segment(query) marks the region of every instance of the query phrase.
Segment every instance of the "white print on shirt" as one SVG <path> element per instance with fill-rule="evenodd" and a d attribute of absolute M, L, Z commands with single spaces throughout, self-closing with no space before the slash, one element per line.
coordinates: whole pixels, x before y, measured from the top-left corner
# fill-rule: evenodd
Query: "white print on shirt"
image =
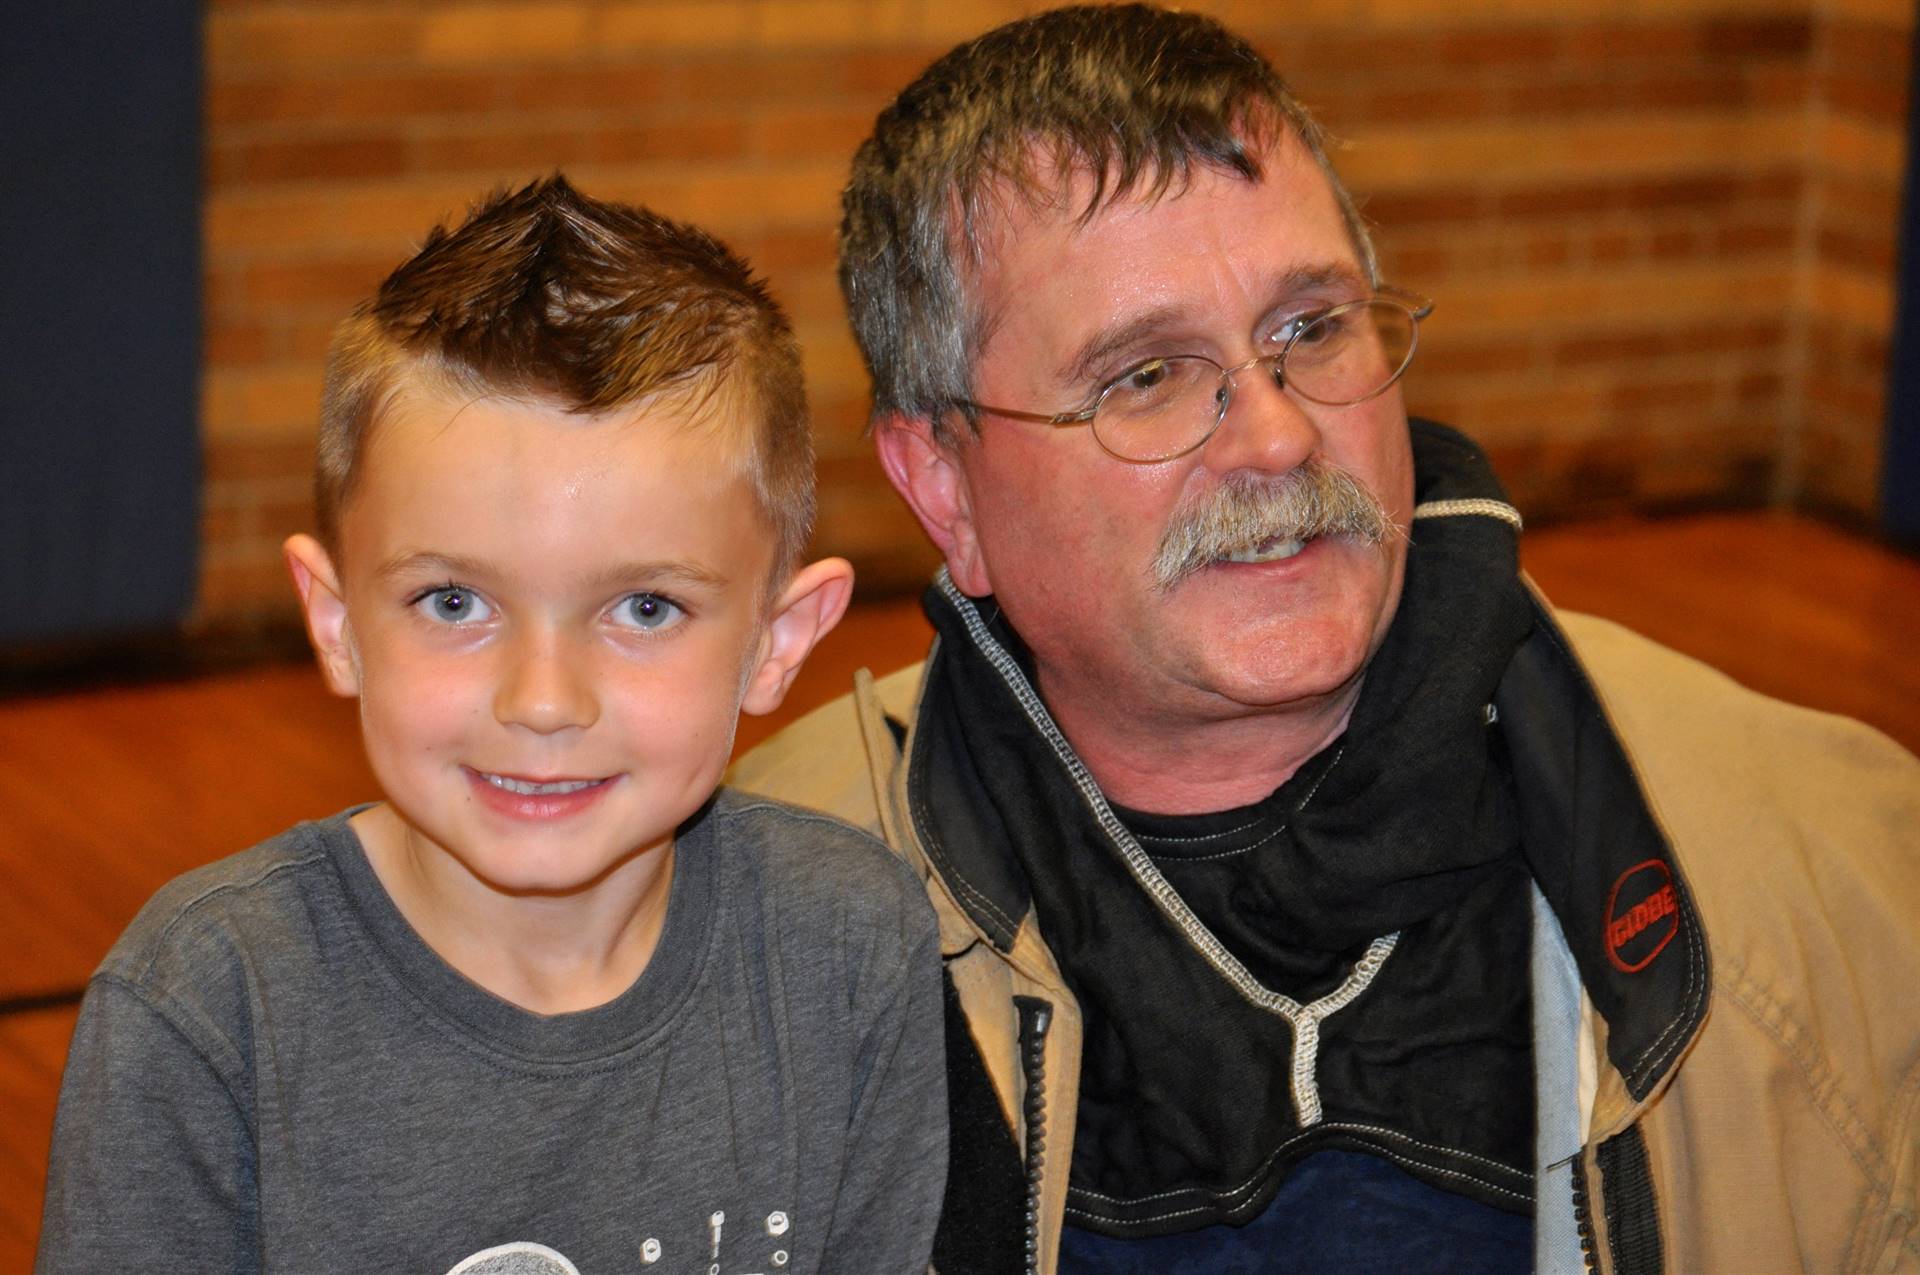
<path fill-rule="evenodd" d="M 582 1275 L 578 1268 L 562 1254 L 542 1244 L 523 1241 L 492 1247 L 462 1260 L 446 1275 Z M 767 1214 L 762 1223 L 767 1251 L 758 1256 L 763 1268 L 741 1272 L 737 1275 L 777 1275 L 787 1267 L 791 1257 L 783 1239 L 791 1228 L 790 1214 L 777 1209 Z M 720 1246 L 726 1222 L 726 1212 L 715 1210 L 706 1220 L 708 1243 L 704 1266 L 689 1267 L 686 1275 L 722 1275 Z M 640 1246 L 639 1259 L 642 1266 L 652 1266 L 671 1256 L 658 1238 L 649 1235 Z M 747 1247 L 755 1237 L 750 1236 L 736 1247 Z"/>
<path fill-rule="evenodd" d="M 449 1271 L 447 1275 L 581 1275 L 576 1266 L 563 1255 L 543 1245 L 526 1242 L 517 1242 L 491 1248 L 466 1258 Z"/>

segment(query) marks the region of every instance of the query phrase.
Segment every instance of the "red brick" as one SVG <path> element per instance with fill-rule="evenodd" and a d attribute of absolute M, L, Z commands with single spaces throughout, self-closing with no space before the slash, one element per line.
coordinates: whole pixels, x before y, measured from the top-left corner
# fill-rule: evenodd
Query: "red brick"
<path fill-rule="evenodd" d="M 1888 83 L 1905 81 L 1911 40 L 1910 33 L 1886 25 L 1836 19 L 1824 24 L 1822 53 L 1827 57 L 1839 78 L 1872 79 Z"/>
<path fill-rule="evenodd" d="M 1486 193 L 1475 187 L 1461 186 L 1441 189 L 1430 188 L 1374 194 L 1366 198 L 1362 209 L 1369 220 L 1386 227 L 1394 227 L 1481 220 L 1490 209 Z"/>
<path fill-rule="evenodd" d="M 1704 52 L 1720 58 L 1748 58 L 1763 57 L 1794 58 L 1806 56 L 1813 47 L 1814 32 L 1811 18 L 1803 15 L 1783 15 L 1746 18 L 1711 18 L 1702 26 L 1701 47 Z"/>
<path fill-rule="evenodd" d="M 1806 184 L 1805 174 L 1792 170 L 1778 170 L 1753 174 L 1749 174 L 1736 180 L 1737 188 L 1741 194 L 1750 200 L 1773 200 L 1796 202 L 1801 196 Z"/>
<path fill-rule="evenodd" d="M 1751 104 L 1756 107 L 1796 107 L 1804 104 L 1814 89 L 1814 76 L 1806 63 L 1766 63 L 1747 68 Z"/>
<path fill-rule="evenodd" d="M 1449 375 L 1476 377 L 1507 374 L 1526 371 L 1536 366 L 1539 360 L 1523 338 L 1465 344 L 1455 344 L 1436 337 L 1430 342 L 1424 342 L 1421 358 L 1430 371 L 1442 369 Z"/>
<path fill-rule="evenodd" d="M 533 70 L 504 69 L 491 79 L 500 106 L 521 115 L 564 111 L 606 113 L 657 109 L 682 97 L 676 90 L 679 68 L 648 63 L 627 63 L 612 65 L 543 67 Z"/>
<path fill-rule="evenodd" d="M 1821 260 L 1888 276 L 1895 268 L 1897 253 L 1891 236 L 1874 236 L 1853 234 L 1826 228 L 1818 234 L 1818 249 Z"/>
<path fill-rule="evenodd" d="M 1641 250 L 1638 234 L 1623 230 L 1606 230 L 1594 234 L 1588 246 L 1589 254 L 1596 263 L 1615 264 L 1640 256 Z"/>
<path fill-rule="evenodd" d="M 1506 101 L 1510 112 L 1517 115 L 1553 117 L 1601 112 L 1620 109 L 1621 85 L 1605 80 L 1581 79 L 1511 85 L 1506 92 Z"/>
<path fill-rule="evenodd" d="M 292 616 L 297 610 L 297 599 L 279 558 L 254 557 L 240 561 L 224 561 L 210 554 L 202 565 L 195 619 L 197 623 L 230 622 L 245 617 Z"/>
<path fill-rule="evenodd" d="M 226 187 L 251 183 L 319 179 L 354 180 L 395 176 L 405 169 L 405 146 L 397 136 L 382 135 L 319 139 L 259 141 L 235 144 L 216 144 L 210 148 L 208 178 L 213 187 Z"/>
<path fill-rule="evenodd" d="M 1439 247 L 1402 247 L 1395 244 L 1389 231 L 1386 243 L 1381 245 L 1388 277 L 1408 287 L 1421 283 L 1431 283 L 1444 279 L 1450 272 L 1453 259 L 1452 254 Z"/>
<path fill-rule="evenodd" d="M 269 312 L 298 308 L 320 308 L 337 317 L 344 317 L 347 310 L 371 293 L 398 262 L 384 258 L 355 257 L 292 261 L 263 262 L 246 268 L 243 285 L 248 304 Z"/>
<path fill-rule="evenodd" d="M 848 159 L 873 129 L 874 113 L 866 109 L 829 108 L 813 110 L 784 110 L 761 114 L 751 125 L 751 145 L 754 153 L 762 158 L 782 159 L 800 155 L 826 154 Z"/>
<path fill-rule="evenodd" d="M 1655 259 L 1670 260 L 1696 255 L 1700 238 L 1691 230 L 1675 228 L 1654 231 L 1649 242 L 1649 252 Z"/>
<path fill-rule="evenodd" d="M 1568 235 L 1550 233 L 1532 235 L 1525 242 L 1523 256 L 1527 265 L 1534 268 L 1556 268 L 1566 265 L 1572 258 L 1572 240 Z"/>
<path fill-rule="evenodd" d="M 1520 217 L 1553 217 L 1594 213 L 1619 202 L 1621 190 L 1617 185 L 1580 183 L 1573 185 L 1543 186 L 1504 191 L 1496 197 L 1496 206 L 1500 215 Z"/>
<path fill-rule="evenodd" d="M 1443 33 L 1428 56 L 1448 64 L 1469 66 L 1491 64 L 1538 64 L 1554 57 L 1560 50 L 1560 38 L 1555 30 L 1544 28 L 1499 27 L 1473 31 L 1458 31 Z"/>
<path fill-rule="evenodd" d="M 1901 194 L 1892 181 L 1876 182 L 1830 175 L 1821 186 L 1821 204 L 1823 219 L 1832 224 L 1848 224 L 1892 228 L 1899 219 Z"/>
<path fill-rule="evenodd" d="M 310 480 L 303 474 L 299 485 L 304 494 L 294 499 L 279 498 L 263 502 L 256 512 L 257 526 L 261 537 L 275 544 L 294 533 L 311 530 L 314 525 L 314 507 L 310 492 Z"/>
<path fill-rule="evenodd" d="M 1493 95 L 1472 84 L 1456 84 L 1413 88 L 1391 87 L 1374 91 L 1365 97 L 1362 118 L 1384 121 L 1420 120 L 1424 122 L 1453 121 L 1482 118 L 1495 113 Z"/>
<path fill-rule="evenodd" d="M 1906 88 L 1904 84 L 1841 76 L 1826 86 L 1826 100 L 1835 111 L 1873 123 L 1894 126 L 1905 124 L 1908 105 Z"/>
<path fill-rule="evenodd" d="M 837 262 L 834 232 L 824 226 L 816 230 L 794 230 L 770 232 L 758 237 L 747 250 L 756 268 L 765 271 L 832 270 Z"/>
<path fill-rule="evenodd" d="M 1650 209 L 1684 207 L 1722 207 L 1744 190 L 1743 183 L 1737 175 L 1726 173 L 1708 173 L 1630 182 L 1620 189 L 1620 198 L 1625 207 L 1636 209 Z"/>
<path fill-rule="evenodd" d="M 203 333 L 203 360 L 211 366 L 261 363 L 268 361 L 271 356 L 270 340 L 265 326 L 257 322 L 224 321 L 207 325 Z"/>
<path fill-rule="evenodd" d="M 1623 86 L 1614 104 L 1620 108 L 1644 111 L 1683 110 L 1699 110 L 1741 106 L 1750 98 L 1749 81 L 1737 71 L 1729 69 L 1711 72 L 1691 71 L 1636 79 Z"/>
<path fill-rule="evenodd" d="M 1698 43 L 1697 29 L 1694 25 L 1667 21 L 1651 21 L 1642 23 L 1612 22 L 1572 27 L 1562 37 L 1568 59 L 1576 62 L 1600 62 L 1616 67 L 1628 61 L 1671 60 L 1694 53 Z"/>
<path fill-rule="evenodd" d="M 1751 407 L 1760 403 L 1776 400 L 1781 396 L 1786 388 L 1784 378 L 1776 373 L 1756 373 L 1740 377 L 1735 386 L 1736 398 L 1742 406 Z"/>
<path fill-rule="evenodd" d="M 1608 398 L 1616 409 L 1633 413 L 1658 412 L 1673 412 L 1696 413 L 1710 406 L 1715 396 L 1715 386 L 1705 381 L 1670 382 L 1666 381 L 1642 380 L 1623 384 L 1614 388 Z"/>
<path fill-rule="evenodd" d="M 311 441 L 291 442 L 283 441 L 271 442 L 224 440 L 203 449 L 203 473 L 207 482 L 255 480 L 311 471 L 313 460 L 313 447 Z"/>
<path fill-rule="evenodd" d="M 1718 227 L 1714 232 L 1714 246 L 1723 255 L 1740 256 L 1790 252 L 1795 245 L 1796 233 L 1792 226 L 1781 224 L 1734 223 Z"/>
<path fill-rule="evenodd" d="M 302 78 L 290 75 L 261 78 L 232 78 L 222 74 L 228 69 L 216 64 L 209 68 L 207 107 L 210 126 L 246 127 L 318 120 L 329 123 L 434 116 L 466 117 L 501 105 L 503 78 L 472 73 L 431 73 L 355 68 L 351 73 L 317 78 Z M 564 84 L 567 72 L 556 70 L 554 77 Z"/>

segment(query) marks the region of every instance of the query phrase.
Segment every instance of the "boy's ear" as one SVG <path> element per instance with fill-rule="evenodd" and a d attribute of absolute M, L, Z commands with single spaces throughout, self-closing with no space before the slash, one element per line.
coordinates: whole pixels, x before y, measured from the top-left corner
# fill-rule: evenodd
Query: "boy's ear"
<path fill-rule="evenodd" d="M 311 535 L 297 534 L 283 542 L 283 555 L 301 602 L 309 635 L 330 690 L 338 696 L 355 697 L 359 690 L 359 672 L 348 622 L 347 611 L 337 572 L 328 551 Z"/>
<path fill-rule="evenodd" d="M 956 585 L 969 596 L 980 597 L 993 592 L 975 532 L 967 472 L 955 448 L 935 438 L 931 420 L 894 413 L 874 423 L 874 446 L 888 479 L 903 498 L 943 556 Z"/>
<path fill-rule="evenodd" d="M 771 712 L 780 705 L 805 658 L 843 616 L 850 600 L 854 574 L 852 566 L 844 559 L 830 558 L 810 563 L 797 572 L 777 600 L 772 604 L 758 664 L 750 672 L 740 710 L 757 715 Z"/>

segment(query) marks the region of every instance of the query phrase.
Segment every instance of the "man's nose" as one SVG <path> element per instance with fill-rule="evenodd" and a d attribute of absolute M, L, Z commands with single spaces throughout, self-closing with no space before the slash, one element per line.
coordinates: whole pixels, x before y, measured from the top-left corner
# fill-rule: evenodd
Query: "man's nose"
<path fill-rule="evenodd" d="M 553 631 L 520 634 L 507 647 L 494 698 L 494 714 L 502 724 L 521 727 L 543 735 L 592 726 L 599 716 L 598 699 L 589 666 L 592 657 L 583 645 Z"/>
<path fill-rule="evenodd" d="M 1223 474 L 1239 470 L 1253 470 L 1279 474 L 1289 472 L 1320 449 L 1322 439 L 1319 427 L 1300 402 L 1283 388 L 1270 363 L 1245 364 L 1233 371 L 1230 398 L 1224 418 L 1204 448 L 1203 456 L 1208 466 Z"/>

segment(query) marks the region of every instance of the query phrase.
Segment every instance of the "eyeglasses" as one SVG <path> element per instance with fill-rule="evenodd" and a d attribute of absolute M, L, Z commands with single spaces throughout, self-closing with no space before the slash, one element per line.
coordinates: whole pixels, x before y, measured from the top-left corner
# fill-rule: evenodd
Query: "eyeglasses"
<path fill-rule="evenodd" d="M 961 405 L 987 414 L 1057 426 L 1091 424 L 1096 442 L 1111 455 L 1128 462 L 1151 463 L 1176 458 L 1204 444 L 1223 420 L 1232 401 L 1237 373 L 1256 367 L 1304 400 L 1327 406 L 1351 406 L 1378 396 L 1395 383 L 1410 364 L 1417 342 L 1417 323 L 1433 311 L 1431 299 L 1384 287 L 1376 295 L 1301 316 L 1280 350 L 1227 368 L 1202 354 L 1151 358 L 1128 369 L 1101 387 L 1091 407 L 1075 412 L 1042 414 L 962 401 Z"/>

